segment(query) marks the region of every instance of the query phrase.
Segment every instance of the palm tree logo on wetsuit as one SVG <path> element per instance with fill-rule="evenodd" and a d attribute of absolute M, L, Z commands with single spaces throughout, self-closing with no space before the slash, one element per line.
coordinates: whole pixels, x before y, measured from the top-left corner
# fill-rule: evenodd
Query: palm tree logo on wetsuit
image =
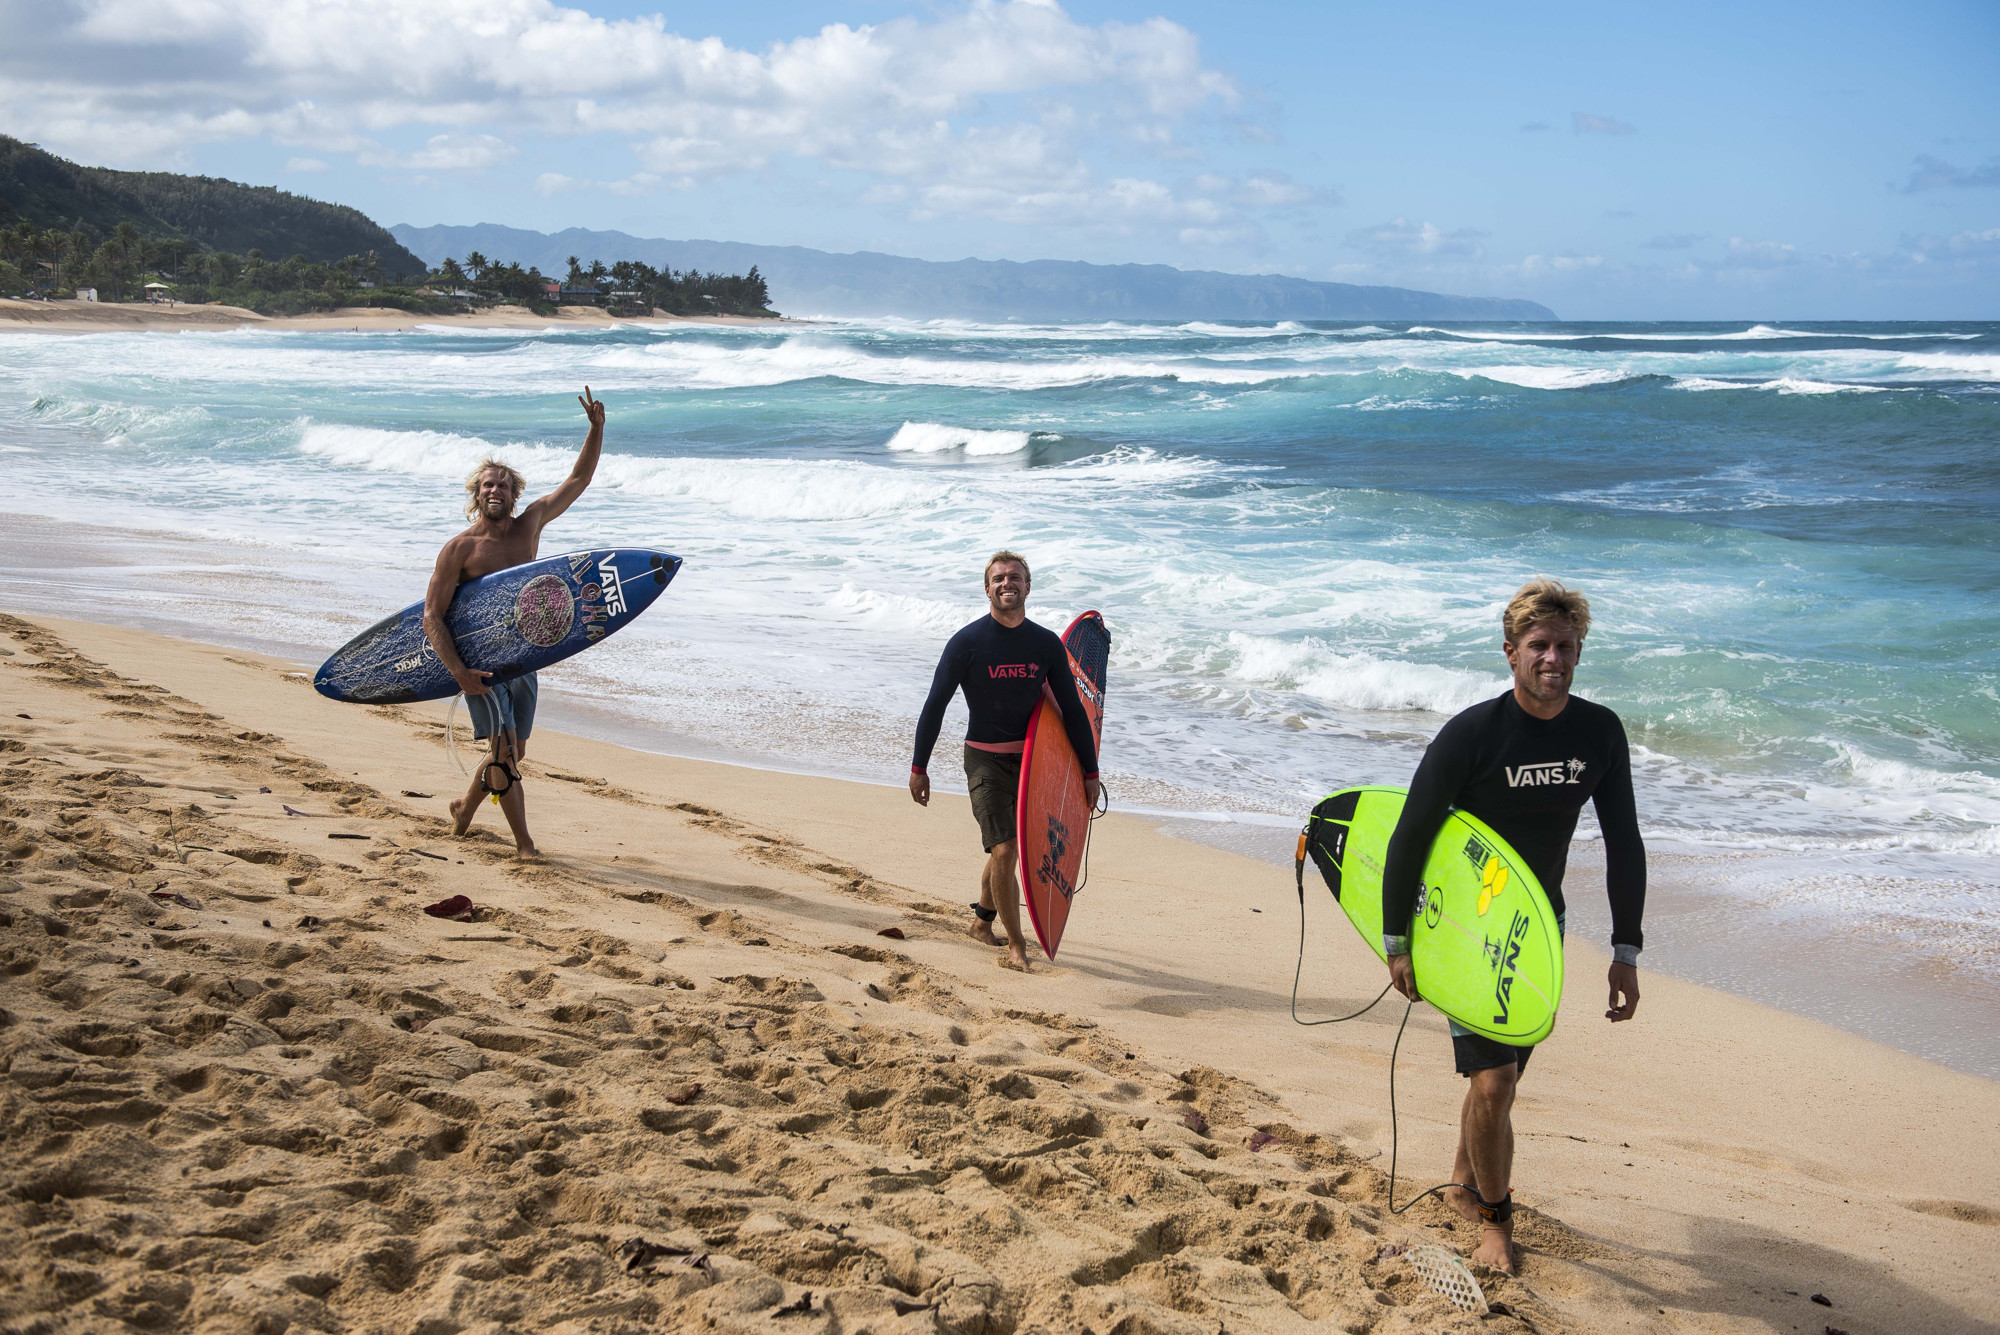
<path fill-rule="evenodd" d="M 1060 864 L 1067 848 L 1069 833 L 1065 824 L 1054 813 L 1047 816 L 1047 845 L 1036 873 L 1037 880 L 1045 886 L 1053 884 L 1066 900 L 1072 898 L 1075 888 L 1063 872 Z"/>

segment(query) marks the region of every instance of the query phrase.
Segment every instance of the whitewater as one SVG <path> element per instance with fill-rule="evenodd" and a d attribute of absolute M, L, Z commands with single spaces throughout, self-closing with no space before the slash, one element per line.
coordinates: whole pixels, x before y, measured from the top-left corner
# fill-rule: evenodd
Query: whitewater
<path fill-rule="evenodd" d="M 586 382 L 609 406 L 606 454 L 591 492 L 544 537 L 544 553 L 607 544 L 659 546 L 686 558 L 669 598 L 621 636 L 543 677 L 550 716 L 655 749 L 898 784 L 937 648 L 980 609 L 979 569 L 995 547 L 1023 550 L 1035 566 L 1031 615 L 1052 626 L 1099 608 L 1115 636 L 1103 761 L 1116 805 L 1280 828 L 1333 787 L 1407 780 L 1427 740 L 1451 713 L 1505 688 L 1498 611 L 1523 578 L 1548 573 L 1584 589 L 1597 611 L 1577 689 L 1622 714 L 1634 744 L 1642 824 L 1655 850 L 1789 860 L 1788 902 L 1875 922 L 1877 934 L 2000 974 L 2000 325 L 1627 325 L 985 324 L 878 321 L 363 333 L 0 334 L 0 450 L 10 483 L 0 510 L 57 524 L 75 542 L 40 571 L 15 558 L 0 585 L 9 606 L 147 624 L 317 660 L 361 627 L 419 596 L 436 547 L 462 524 L 460 479 L 480 457 L 497 454 L 545 489 L 566 473 L 584 431 L 574 397 Z M 1767 862 L 1755 877 L 1718 873 L 1719 893 L 1770 894 Z"/>

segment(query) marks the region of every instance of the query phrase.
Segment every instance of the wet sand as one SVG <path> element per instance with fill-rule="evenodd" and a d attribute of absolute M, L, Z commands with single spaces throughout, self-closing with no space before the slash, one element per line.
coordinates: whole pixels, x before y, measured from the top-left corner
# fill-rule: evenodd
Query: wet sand
<path fill-rule="evenodd" d="M 1597 1014 L 1602 955 L 1578 941 L 1563 1025 L 1531 1068 L 1517 1113 L 1523 1276 L 1481 1278 L 1506 1315 L 1464 1316 L 1416 1279 L 1401 1247 L 1471 1248 L 1470 1230 L 1432 1201 L 1397 1219 L 1384 1211 L 1388 1060 L 1401 1006 L 1344 1026 L 1301 1032 L 1286 1017 L 1298 922 L 1290 877 L 1245 857 L 1162 837 L 1151 820 L 1111 815 L 1096 827 L 1091 884 L 1060 960 L 1020 976 L 961 935 L 979 855 L 957 799 L 920 811 L 894 789 L 650 755 L 545 730 L 531 744 L 525 774 L 545 864 L 516 864 L 487 809 L 473 840 L 445 838 L 443 799 L 462 784 L 444 756 L 438 708 L 364 709 L 325 702 L 282 660 L 38 615 L 0 620 L 0 1126 L 0 1319 L 7 1327 L 180 1329 L 917 1331 L 1982 1330 L 2000 1320 L 2000 1086 L 1744 1000 L 1649 972 L 1639 1020 L 1613 1029 Z M 1447 1170 L 1458 1095 L 1440 1019 L 1414 1011 L 1397 1068 L 1403 1195 Z M 1314 920 L 1302 1011 L 1337 1015 L 1376 993 L 1381 968 L 1343 925 Z M 479 906 L 468 923 L 425 917 L 420 907 L 459 893 Z M 628 1267 L 633 1237 L 661 1250 Z"/>

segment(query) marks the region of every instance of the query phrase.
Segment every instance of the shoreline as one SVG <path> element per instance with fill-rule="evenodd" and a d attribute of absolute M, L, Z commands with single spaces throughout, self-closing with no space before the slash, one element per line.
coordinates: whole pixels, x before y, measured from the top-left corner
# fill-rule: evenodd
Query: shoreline
<path fill-rule="evenodd" d="M 14 1267 L 41 1265 L 43 1242 L 123 1209 L 140 1241 L 165 1223 L 89 1183 L 138 1176 L 203 1234 L 233 1239 L 166 1267 L 190 1313 L 412 1320 L 431 1310 L 538 1326 L 599 1303 L 630 1318 L 747 1330 L 809 1288 L 846 1322 L 890 1324 L 889 1291 L 933 1302 L 944 1330 L 1027 1329 L 1298 1330 L 1316 1322 L 1423 1331 L 1465 1328 L 1385 1247 L 1472 1242 L 1434 1200 L 1398 1220 L 1381 1209 L 1392 1010 L 1328 1031 L 1291 1027 L 1292 893 L 1259 862 L 1161 836 L 1153 819 L 1115 813 L 1099 823 L 1090 901 L 1059 961 L 1020 976 L 965 939 L 960 908 L 979 861 L 961 803 L 919 810 L 893 789 L 655 755 L 542 728 L 525 763 L 544 865 L 515 865 L 490 830 L 458 845 L 439 838 L 448 761 L 427 713 L 325 702 L 284 661 L 161 635 L 34 615 L 0 620 L 0 682 L 9 728 L 4 932 L 41 965 L 10 980 L 0 1038 L 28 1130 L 59 1110 L 77 1129 L 4 1141 L 10 1179 L 63 1181 L 23 1234 Z M 1596 955 L 1572 946 L 1577 985 L 1519 1103 L 1523 1278 L 1482 1280 L 1514 1313 L 1480 1329 L 1537 1330 L 1980 1330 L 1999 1318 L 1999 1085 L 1728 995 L 1655 974 L 1638 1021 L 1613 1028 L 1594 1016 Z M 1414 1011 L 1399 1063 L 1402 1200 L 1447 1165 L 1459 1093 L 1438 1016 Z M 1311 924 L 1303 1013 L 1341 1015 L 1375 994 L 1380 965 L 1323 917 Z M 623 1275 L 612 1253 L 630 1235 L 710 1252 L 713 1272 Z M 146 1091 L 119 1104 L 20 1082 L 58 1060 L 89 1062 L 98 1086 Z M 111 1303 L 141 1301 L 137 1263 L 83 1248 Z M 488 907 L 472 928 L 422 917 L 414 907 L 455 890 Z M 385 1265 L 384 1224 L 422 1202 L 432 1225 Z M 198 907 L 127 893 L 142 873 Z M 502 1199 L 542 1202 L 501 1237 Z M 317 1291 L 285 1285 L 292 1271 L 326 1274 Z M 359 1197 L 339 1195 L 341 1179 L 381 1184 Z M 60 1299 L 39 1280 L 14 1301 Z"/>
<path fill-rule="evenodd" d="M 604 329 L 625 325 L 710 325 L 766 327 L 812 323 L 785 317 L 705 316 L 665 315 L 613 317 L 596 307 L 572 306 L 541 316 L 522 306 L 502 305 L 475 312 L 425 315 L 378 307 L 350 307 L 300 316 L 268 316 L 234 306 L 64 301 L 45 302 L 0 298 L 0 332 L 91 333 L 120 332 L 209 332 L 247 328 L 302 331 L 408 332 L 425 325 L 470 329 L 540 329 L 567 324 L 579 329 Z"/>
<path fill-rule="evenodd" d="M 1785 902 L 1785 878 L 1838 874 L 1865 888 L 1867 872 L 1850 864 L 1833 870 L 1794 855 L 1653 850 L 1646 968 L 1823 1022 L 1974 1075 L 2000 1079 L 2000 1053 L 1988 1036 L 2000 1016 L 2000 982 L 1987 963 L 1958 961 L 1925 936 L 1867 933 L 1868 926 Z M 91 620 L 291 658 L 310 669 L 316 652 L 239 610 L 267 599 L 271 580 L 303 580 L 314 588 L 320 572 L 296 564 L 283 550 L 168 534 L 124 534 L 14 514 L 0 543 L 0 605 L 27 615 L 74 615 L 85 606 Z M 800 778 L 856 782 L 901 791 L 901 781 L 864 763 L 821 763 L 676 731 L 565 689 L 559 676 L 545 684 L 541 718 L 564 731 L 660 755 Z M 1242 855 L 1266 868 L 1257 884 L 1291 891 L 1295 824 L 1240 815 L 1226 822 L 1157 807 L 1125 814 L 1176 840 Z M 1595 844 L 1574 847 L 1570 894 L 1574 948 L 1603 954 L 1608 925 Z M 1777 889 L 1766 903 L 1753 888 L 1716 890 L 1717 879 Z M 1316 878 L 1308 877 L 1313 912 L 1327 905 Z M 61 585 L 50 585 L 39 566 L 63 570 Z M 172 590 L 176 601 L 161 604 L 157 595 Z M 443 718 L 443 703 L 424 707 Z M 941 790 L 957 781 L 940 775 Z"/>

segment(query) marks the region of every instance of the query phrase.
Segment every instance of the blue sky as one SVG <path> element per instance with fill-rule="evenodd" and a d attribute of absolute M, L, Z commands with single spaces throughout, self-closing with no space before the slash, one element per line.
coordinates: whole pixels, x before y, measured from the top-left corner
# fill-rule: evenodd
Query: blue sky
<path fill-rule="evenodd" d="M 2000 318 L 2000 7 L 1992 4 L 1537 6 L 1154 3 L 743 3 L 621 4 L 600 0 L 314 0 L 0 0 L 0 128 L 86 162 L 218 174 L 353 204 L 384 223 L 502 223 L 551 231 L 570 226 L 921 256 L 1135 261 L 1533 298 L 1572 318 Z"/>

